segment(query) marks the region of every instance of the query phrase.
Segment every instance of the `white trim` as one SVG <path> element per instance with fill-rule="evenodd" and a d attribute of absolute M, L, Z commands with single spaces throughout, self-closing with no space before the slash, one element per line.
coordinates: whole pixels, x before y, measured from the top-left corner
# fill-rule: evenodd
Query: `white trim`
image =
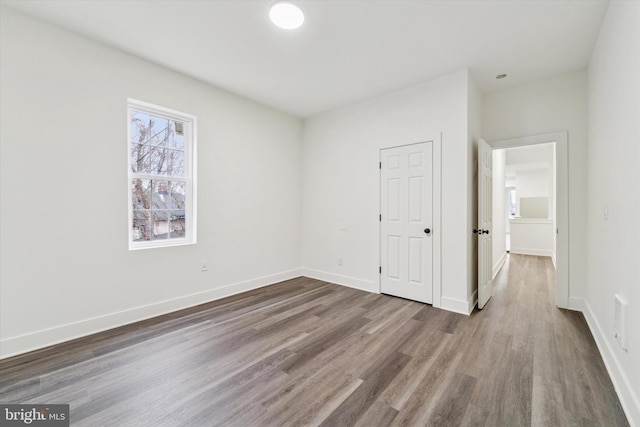
<path fill-rule="evenodd" d="M 466 301 L 444 296 L 442 296 L 441 301 L 442 305 L 438 308 L 445 310 L 462 314 L 469 315 L 473 310 L 477 302 L 477 291 L 475 291 L 470 301 Z"/>
<path fill-rule="evenodd" d="M 498 261 L 493 267 L 492 276 L 492 280 L 494 279 L 505 263 L 507 259 L 507 252 L 504 252 L 501 257 Z"/>
<path fill-rule="evenodd" d="M 303 268 L 300 273 L 306 277 L 369 292 L 373 293 L 380 294 L 379 284 L 373 282 L 360 279 L 307 268 Z M 448 297 L 441 297 L 442 306 L 437 308 L 466 315 L 470 315 L 477 303 L 477 289 L 473 294 L 469 301 L 466 301 Z"/>
<path fill-rule="evenodd" d="M 154 104 L 132 98 L 127 98 L 127 105 L 134 105 L 140 108 L 157 114 L 161 117 L 168 119 L 182 118 L 186 121 L 193 121 L 197 120 L 197 117 L 193 115 Z"/>
<path fill-rule="evenodd" d="M 557 131 L 559 132 L 554 132 L 506 139 L 501 140 L 489 141 L 488 142 L 491 147 L 495 149 L 503 149 L 515 147 L 548 143 L 553 142 L 557 142 L 561 140 L 567 141 L 567 131 Z"/>
<path fill-rule="evenodd" d="M 515 217 L 517 218 L 513 218 L 509 219 L 510 224 L 552 224 L 554 220 L 550 219 L 545 219 L 525 218 L 521 218 Z"/>
<path fill-rule="evenodd" d="M 400 145 L 385 145 L 378 148 L 378 159 L 380 159 L 381 150 L 427 142 L 432 142 L 432 219 L 432 237 L 433 241 L 432 252 L 432 301 L 431 303 L 433 307 L 441 308 L 441 295 L 442 291 L 441 276 L 441 243 L 442 239 L 441 210 L 441 190 L 442 186 L 441 179 L 442 162 L 441 164 L 442 152 L 441 144 L 442 138 L 442 133 L 438 132 L 429 136 L 422 141 L 417 143 Z M 382 260 L 381 247 L 382 236 L 380 222 L 378 225 L 378 265 L 374 266 L 377 270 L 381 264 Z M 379 170 L 378 189 L 378 213 L 380 213 L 381 207 L 381 174 Z M 377 289 L 370 292 L 381 293 L 381 277 L 378 273 L 377 278 Z"/>
<path fill-rule="evenodd" d="M 100 332 L 201 304 L 213 301 L 294 278 L 302 276 L 302 272 L 299 268 L 287 271 L 257 278 L 175 298 L 104 315 L 82 320 L 0 340 L 0 359 L 10 357 Z"/>
<path fill-rule="evenodd" d="M 356 289 L 373 293 L 380 293 L 373 282 L 351 277 L 307 268 L 303 268 L 301 271 L 301 275 L 311 278 Z"/>
<path fill-rule="evenodd" d="M 432 264 L 433 270 L 432 297 L 432 307 L 441 307 L 442 303 L 441 265 L 442 249 L 441 243 L 442 241 L 442 224 L 441 219 L 442 215 L 441 204 L 442 180 L 441 176 L 442 172 L 442 149 L 441 145 L 442 137 L 442 133 L 438 133 L 436 137 L 432 139 L 434 143 L 433 148 L 433 157 L 432 161 L 433 167 L 432 171 L 433 175 L 433 191 L 432 195 L 433 209 L 433 260 Z"/>
<path fill-rule="evenodd" d="M 601 325 L 596 319 L 587 300 L 584 300 L 584 309 L 583 313 L 601 355 L 610 378 L 613 384 L 630 426 L 635 427 L 640 427 L 640 398 L 635 394 L 630 380 L 625 373 L 620 364 Z"/>
<path fill-rule="evenodd" d="M 563 308 L 568 308 L 569 290 L 569 185 L 568 170 L 569 166 L 568 157 L 568 131 L 560 131 L 548 133 L 487 142 L 494 149 L 501 149 L 521 146 L 555 142 L 556 158 L 556 221 L 558 232 L 556 242 L 556 256 L 554 260 L 557 265 L 556 270 L 556 306 Z M 552 256 L 552 253 L 544 256 Z"/>
<path fill-rule="evenodd" d="M 536 256 L 552 257 L 552 253 L 553 254 L 551 250 L 537 249 L 525 248 L 511 247 L 510 253 L 513 254 L 531 255 Z"/>
<path fill-rule="evenodd" d="M 568 309 L 571 310 L 584 312 L 585 303 L 583 299 L 581 298 L 574 297 L 570 297 L 568 301 Z"/>

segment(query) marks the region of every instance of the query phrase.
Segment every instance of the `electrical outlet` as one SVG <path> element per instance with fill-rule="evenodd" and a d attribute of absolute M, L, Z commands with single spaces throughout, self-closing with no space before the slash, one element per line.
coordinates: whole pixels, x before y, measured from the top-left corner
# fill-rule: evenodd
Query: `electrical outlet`
<path fill-rule="evenodd" d="M 628 351 L 628 320 L 627 318 L 628 304 L 624 298 L 617 294 L 614 294 L 614 327 L 613 334 L 616 339 L 623 350 Z"/>
<path fill-rule="evenodd" d="M 201 272 L 207 272 L 208 270 L 208 262 L 207 260 L 203 260 L 201 263 Z"/>

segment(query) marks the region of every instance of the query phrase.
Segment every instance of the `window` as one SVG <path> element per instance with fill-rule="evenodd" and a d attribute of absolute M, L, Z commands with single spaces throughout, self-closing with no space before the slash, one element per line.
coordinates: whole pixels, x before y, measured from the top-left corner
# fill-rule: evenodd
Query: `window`
<path fill-rule="evenodd" d="M 516 215 L 516 188 L 514 187 L 508 187 L 506 188 L 507 200 L 507 210 L 508 218 L 514 218 Z"/>
<path fill-rule="evenodd" d="M 129 230 L 129 249 L 138 249 L 196 243 L 196 225 L 195 210 L 196 202 L 195 179 L 195 161 L 196 117 L 139 101 L 128 99 L 128 122 Z"/>

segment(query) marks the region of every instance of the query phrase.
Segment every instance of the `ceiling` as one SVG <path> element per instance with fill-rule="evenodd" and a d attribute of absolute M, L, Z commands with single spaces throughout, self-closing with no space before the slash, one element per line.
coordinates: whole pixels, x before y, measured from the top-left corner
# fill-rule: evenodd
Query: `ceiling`
<path fill-rule="evenodd" d="M 332 0 L 297 0 L 305 14 L 305 24 L 297 30 L 282 30 L 272 25 L 268 17 L 268 10 L 273 1 L 255 0 L 0 0 L 3 4 L 224 89 L 303 118 L 308 117 L 466 68 L 470 69 L 481 90 L 486 93 L 586 67 L 608 5 L 608 0 Z M 508 78 L 496 80 L 495 75 L 507 72 Z"/>

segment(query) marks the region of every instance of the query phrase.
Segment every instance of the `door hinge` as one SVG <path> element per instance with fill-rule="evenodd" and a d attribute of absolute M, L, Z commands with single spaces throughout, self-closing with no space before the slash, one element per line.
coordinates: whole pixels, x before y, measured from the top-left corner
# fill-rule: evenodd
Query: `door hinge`
<path fill-rule="evenodd" d="M 382 268 L 380 265 L 379 270 L 379 274 L 383 273 L 382 272 Z"/>
<path fill-rule="evenodd" d="M 383 163 L 379 162 L 379 169 L 382 169 L 382 164 Z"/>
<path fill-rule="evenodd" d="M 379 218 L 380 223 L 382 220 L 382 216 L 380 213 Z"/>

